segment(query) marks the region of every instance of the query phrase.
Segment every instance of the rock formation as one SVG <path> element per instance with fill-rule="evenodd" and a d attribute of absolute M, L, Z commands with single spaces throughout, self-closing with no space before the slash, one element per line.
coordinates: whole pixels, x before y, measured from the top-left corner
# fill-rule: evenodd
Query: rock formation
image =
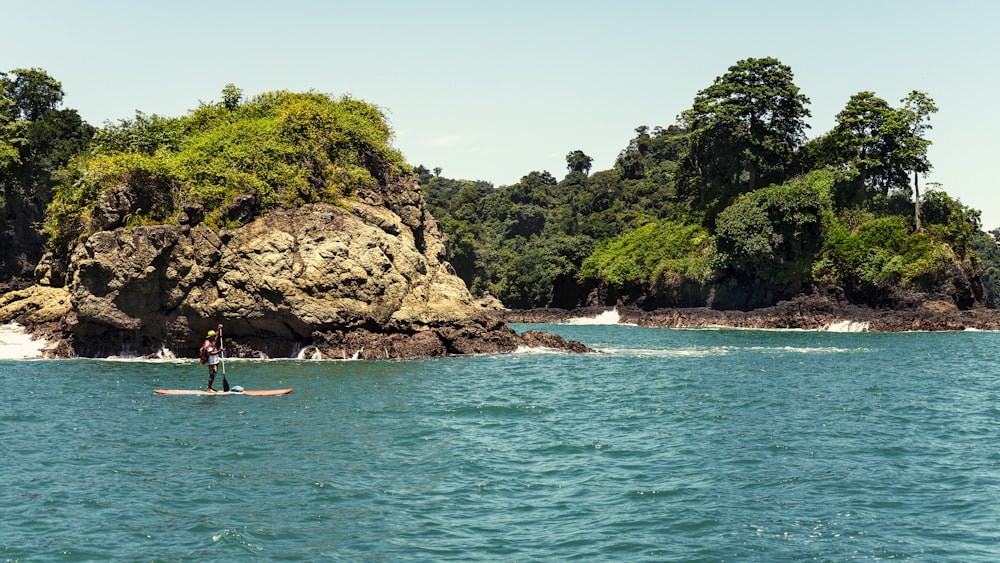
<path fill-rule="evenodd" d="M 984 308 L 960 309 L 951 301 L 925 301 L 907 308 L 874 308 L 852 304 L 842 297 L 826 294 L 805 294 L 772 306 L 749 311 L 716 309 L 705 307 L 662 308 L 648 310 L 631 305 L 617 307 L 619 322 L 651 327 L 680 328 L 725 327 L 729 328 L 764 329 L 834 330 L 865 332 L 1000 330 L 1000 314 L 997 310 Z M 497 312 L 496 316 L 506 321 L 519 323 L 560 322 L 570 318 L 593 317 L 612 308 L 606 307 L 587 307 L 570 310 L 556 309 L 510 310 Z"/>
<path fill-rule="evenodd" d="M 125 354 L 150 355 L 164 347 L 178 355 L 194 357 L 206 331 L 221 323 L 229 350 L 242 356 L 287 357 L 305 349 L 308 357 L 389 358 L 511 351 L 525 344 L 583 351 L 587 348 L 552 335 L 518 334 L 486 313 L 445 260 L 445 239 L 414 183 L 403 182 L 338 205 L 319 203 L 257 215 L 252 209 L 243 215 L 249 221 L 237 228 L 213 231 L 202 220 L 202 210 L 192 206 L 177 215 L 176 223 L 126 228 L 120 224 L 133 205 L 127 185 L 104 199 L 91 215 L 102 228 L 77 244 L 64 264 L 49 256 L 38 265 L 35 285 L 0 297 L 0 322 L 16 321 L 56 343 L 52 355 L 99 357 Z M 239 214 L 247 202 L 233 202 L 233 214 Z"/>

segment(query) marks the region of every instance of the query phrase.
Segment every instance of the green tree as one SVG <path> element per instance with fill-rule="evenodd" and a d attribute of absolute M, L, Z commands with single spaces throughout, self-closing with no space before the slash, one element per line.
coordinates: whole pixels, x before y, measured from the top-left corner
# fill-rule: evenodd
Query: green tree
<path fill-rule="evenodd" d="M 890 166 L 892 145 L 884 136 L 887 121 L 891 119 L 893 110 L 887 102 L 870 91 L 864 91 L 851 96 L 844 109 L 836 115 L 836 124 L 830 134 L 837 161 L 849 164 L 858 170 L 858 183 L 861 189 L 869 189 L 886 197 L 893 182 L 899 178 L 892 178 Z M 863 199 L 869 199 L 866 194 Z"/>
<path fill-rule="evenodd" d="M 511 202 L 518 204 L 533 204 L 543 207 L 551 207 L 555 197 L 554 188 L 559 182 L 547 171 L 534 171 L 523 177 L 518 183 L 506 187 L 505 191 L 508 195 Z"/>
<path fill-rule="evenodd" d="M 981 230 L 980 212 L 965 206 L 958 200 L 939 189 L 927 189 L 924 194 L 921 206 L 927 230 L 938 240 L 949 244 L 959 258 L 964 259 L 970 250 L 974 233 Z"/>
<path fill-rule="evenodd" d="M 691 109 L 682 114 L 682 124 L 691 134 L 681 164 L 682 178 L 689 186 L 697 191 L 701 202 L 721 210 L 739 193 L 752 191 L 759 186 L 786 180 L 792 156 L 805 141 L 806 118 L 811 115 L 806 106 L 809 100 L 794 83 L 792 70 L 773 57 L 742 59 L 709 87 L 698 93 Z"/>
<path fill-rule="evenodd" d="M 83 121 L 74 109 L 58 109 L 63 97 L 61 84 L 41 69 L 33 68 L 0 73 L 0 192 L 3 196 L 0 208 L 11 204 L 22 209 L 37 208 L 39 216 L 49 199 L 48 191 L 53 182 L 52 176 L 75 155 L 86 147 L 94 133 L 94 128 Z"/>
<path fill-rule="evenodd" d="M 987 303 L 989 307 L 994 308 L 998 306 L 998 296 L 1000 296 L 1000 246 L 997 242 L 997 238 L 1000 234 L 1000 230 L 994 230 L 989 233 L 978 231 L 973 233 L 972 246 L 982 265 L 984 282 L 987 289 Z"/>
<path fill-rule="evenodd" d="M 37 227 L 45 218 L 45 210 L 52 198 L 52 188 L 66 163 L 88 147 L 95 129 L 83 121 L 76 110 L 60 108 L 63 97 L 61 84 L 40 68 L 14 70 L 0 74 L 0 288 L 10 288 L 29 283 L 34 266 L 41 258 L 44 248 L 44 240 Z"/>
<path fill-rule="evenodd" d="M 222 89 L 223 99 L 222 106 L 228 110 L 232 111 L 239 107 L 241 101 L 243 96 L 243 91 L 237 87 L 233 83 L 229 83 Z"/>
<path fill-rule="evenodd" d="M 107 154 L 132 152 L 152 155 L 162 148 L 168 151 L 178 151 L 186 135 L 190 133 L 189 124 L 183 118 L 170 118 L 154 115 L 149 115 L 137 110 L 133 119 L 120 119 L 117 123 L 108 123 L 96 133 L 94 138 L 96 150 Z"/>
<path fill-rule="evenodd" d="M 491 288 L 493 293 L 505 303 L 513 307 L 522 308 L 542 306 L 571 307 L 575 305 L 576 296 L 561 295 L 556 289 L 566 284 L 574 285 L 581 261 L 593 251 L 593 241 L 586 237 L 574 237 L 559 234 L 548 238 L 537 238 L 520 245 L 509 247 L 509 261 L 502 266 L 502 274 Z"/>
<path fill-rule="evenodd" d="M 634 130 L 638 134 L 630 142 L 628 146 L 620 152 L 616 162 L 616 167 L 620 172 L 623 178 L 628 179 L 640 179 L 645 177 L 646 157 L 652 139 L 647 126 L 640 126 Z"/>
<path fill-rule="evenodd" d="M 515 206 L 511 211 L 509 215 L 509 233 L 514 236 L 519 236 L 528 238 L 534 235 L 541 234 L 545 227 L 547 217 L 544 209 L 536 205 L 527 204 Z"/>
<path fill-rule="evenodd" d="M 932 142 L 925 138 L 925 133 L 933 127 L 929 123 L 931 115 L 939 109 L 926 93 L 914 90 L 902 100 L 902 106 L 897 113 L 902 122 L 902 126 L 906 134 L 898 149 L 897 157 L 902 161 L 901 166 L 913 172 L 914 210 L 915 227 L 917 231 L 922 231 L 920 202 L 919 175 L 929 173 L 931 165 L 927 157 L 927 150 Z"/>
<path fill-rule="evenodd" d="M 0 170 L 3 170 L 19 162 L 19 152 L 18 147 L 23 140 L 23 123 L 15 119 L 14 101 L 0 92 Z"/>
<path fill-rule="evenodd" d="M 579 172 L 585 175 L 588 175 L 592 165 L 593 159 L 580 150 L 575 150 L 567 154 L 566 158 L 567 164 L 567 169 L 571 172 Z"/>
<path fill-rule="evenodd" d="M 909 174 L 913 172 L 914 204 L 914 217 L 917 230 L 921 228 L 920 223 L 918 174 L 927 174 L 931 167 L 926 152 L 931 142 L 924 135 L 931 127 L 928 121 L 937 108 L 925 93 L 915 91 L 902 100 L 902 108 L 894 108 L 870 91 L 864 91 L 852 96 L 842 111 L 837 114 L 837 123 L 828 136 L 826 164 L 846 164 L 857 171 L 854 187 L 857 196 L 849 199 L 865 201 L 879 195 L 884 201 L 893 192 L 906 193 L 909 189 Z"/>
<path fill-rule="evenodd" d="M 744 194 L 718 215 L 716 229 L 716 247 L 713 261 L 717 270 L 731 273 L 744 279 L 758 279 L 771 283 L 781 296 L 787 297 L 801 290 L 808 283 L 813 261 L 823 245 L 825 217 L 832 212 L 831 191 L 834 179 L 834 171 L 820 170 L 785 184 L 775 185 Z"/>
<path fill-rule="evenodd" d="M 48 111 L 39 119 L 28 124 L 24 130 L 23 164 L 30 164 L 28 173 L 37 177 L 45 177 L 47 181 L 72 158 L 86 148 L 95 133 L 96 129 L 84 121 L 75 109 L 54 109 Z"/>
<path fill-rule="evenodd" d="M 46 111 L 57 108 L 61 103 L 64 95 L 61 83 L 50 76 L 43 70 L 39 68 L 26 69 L 22 68 L 13 70 L 8 73 L 0 73 L 0 82 L 3 88 L 3 96 L 11 100 L 14 104 L 6 104 L 5 110 L 11 120 L 35 121 L 41 118 Z"/>

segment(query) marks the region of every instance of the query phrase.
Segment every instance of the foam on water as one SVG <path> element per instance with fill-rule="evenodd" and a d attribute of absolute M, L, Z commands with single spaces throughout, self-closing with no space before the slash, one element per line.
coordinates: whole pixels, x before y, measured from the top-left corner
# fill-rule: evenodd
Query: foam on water
<path fill-rule="evenodd" d="M 48 342 L 44 340 L 33 339 L 22 326 L 15 323 L 0 325 L 0 359 L 28 359 L 41 358 Z"/>
<path fill-rule="evenodd" d="M 359 360 L 361 355 L 364 351 L 364 347 L 355 351 L 349 357 L 345 351 L 341 357 L 330 356 L 330 357 L 325 356 L 316 345 L 296 345 L 293 349 L 290 355 L 290 359 L 302 360 L 323 361 L 330 360 L 334 361 Z M 386 357 L 388 357 L 388 351 L 385 351 Z"/>
<path fill-rule="evenodd" d="M 540 347 L 518 346 L 513 353 L 516 354 L 526 355 L 539 354 L 570 354 L 567 351 L 554 348 L 544 347 Z"/>
<path fill-rule="evenodd" d="M 155 355 L 156 358 L 162 360 L 174 360 L 178 358 L 175 353 L 164 345 L 162 343 L 160 348 Z"/>
<path fill-rule="evenodd" d="M 616 308 L 601 313 L 593 317 L 579 317 L 566 320 L 564 324 L 577 325 L 614 325 L 620 323 L 620 316 Z"/>
<path fill-rule="evenodd" d="M 869 327 L 868 322 L 862 322 L 846 320 L 834 322 L 820 329 L 821 331 L 836 332 L 867 332 Z"/>
<path fill-rule="evenodd" d="M 291 358 L 302 360 L 320 360 L 325 359 L 317 346 L 311 345 L 306 346 L 296 346 L 291 355 Z"/>
<path fill-rule="evenodd" d="M 646 357 L 681 358 L 687 357 L 692 358 L 730 355 L 745 352 L 761 352 L 811 354 L 834 354 L 855 353 L 867 350 L 863 348 L 825 347 L 797 347 L 791 346 L 773 347 L 751 346 L 746 347 L 719 346 L 715 347 L 664 349 L 609 348 L 600 349 L 601 353 L 613 355 L 629 355 L 641 358 Z"/>
<path fill-rule="evenodd" d="M 577 325 L 606 325 L 629 324 L 631 323 L 621 323 L 620 315 L 616 308 L 602 313 L 592 317 L 578 317 L 569 319 L 560 324 Z M 870 323 L 859 321 L 843 320 L 833 322 L 816 330 L 823 332 L 868 332 Z M 691 329 L 702 330 L 725 329 L 730 327 L 711 325 L 698 327 L 690 327 Z M 804 329 L 770 329 L 773 330 L 786 331 L 791 330 L 798 331 Z M 747 329 L 750 330 L 761 330 L 759 329 Z"/>

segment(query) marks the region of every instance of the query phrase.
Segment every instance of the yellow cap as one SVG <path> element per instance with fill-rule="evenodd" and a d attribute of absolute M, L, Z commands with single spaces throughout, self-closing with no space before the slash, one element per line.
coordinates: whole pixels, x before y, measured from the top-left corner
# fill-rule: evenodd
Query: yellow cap
<path fill-rule="evenodd" d="M 216 335 L 216 332 L 213 330 L 209 330 L 207 334 L 210 338 L 211 337 Z"/>

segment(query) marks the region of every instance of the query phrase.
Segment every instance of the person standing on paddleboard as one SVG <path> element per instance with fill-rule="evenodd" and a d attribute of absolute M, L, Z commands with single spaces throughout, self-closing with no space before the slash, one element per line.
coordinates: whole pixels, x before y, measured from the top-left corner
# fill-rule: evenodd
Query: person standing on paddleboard
<path fill-rule="evenodd" d="M 212 386 L 218 369 L 221 349 L 219 345 L 219 336 L 215 330 L 209 330 L 200 350 L 201 354 L 200 364 L 208 364 L 209 375 L 207 389 L 208 392 L 217 392 Z M 222 326 L 221 323 L 218 328 L 221 330 Z"/>

